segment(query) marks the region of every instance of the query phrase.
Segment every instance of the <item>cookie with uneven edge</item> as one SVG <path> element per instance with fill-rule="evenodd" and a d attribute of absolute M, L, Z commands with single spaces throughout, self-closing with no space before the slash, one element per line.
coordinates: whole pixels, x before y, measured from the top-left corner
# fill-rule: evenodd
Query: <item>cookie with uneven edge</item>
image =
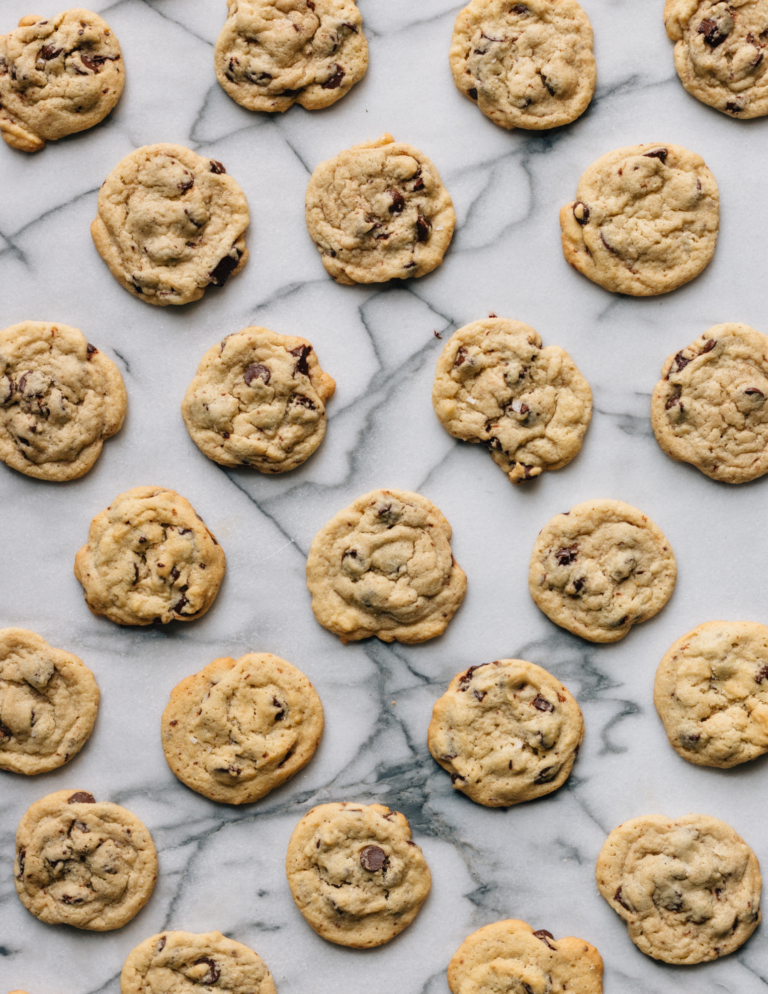
<path fill-rule="evenodd" d="M 209 286 L 220 287 L 242 270 L 248 256 L 244 235 L 250 220 L 245 194 L 219 161 L 205 158 L 178 144 L 158 144 L 139 148 L 124 158 L 107 177 L 98 194 L 98 215 L 90 227 L 94 244 L 115 278 L 129 293 L 148 303 L 161 306 L 185 304 L 200 299 Z"/>
<path fill-rule="evenodd" d="M 593 33 L 588 16 L 576 0 L 528 0 L 524 3 L 511 3 L 507 0 L 472 0 L 459 14 L 455 23 L 449 59 L 456 87 L 465 95 L 476 102 L 480 110 L 495 123 L 507 129 L 520 128 L 535 130 L 551 128 L 571 123 L 585 111 L 593 96 L 596 82 L 596 67 L 593 52 Z"/>
<path fill-rule="evenodd" d="M 445 345 L 438 360 L 432 395 L 433 406 L 441 423 L 454 437 L 486 445 L 495 461 L 515 484 L 536 477 L 546 470 L 563 468 L 577 455 L 591 418 L 592 398 L 590 387 L 567 352 L 556 346 L 543 347 L 539 333 L 523 323 L 493 316 L 470 324 L 456 331 Z"/>
<path fill-rule="evenodd" d="M 603 961 L 597 949 L 584 940 L 570 937 L 557 940 L 545 929 L 533 930 L 527 923 L 517 920 L 506 920 L 487 925 L 468 936 L 451 959 L 448 969 L 448 983 L 452 994 L 489 994 L 495 992 L 550 994 L 602 994 Z"/>
<path fill-rule="evenodd" d="M 582 503 L 551 519 L 538 535 L 531 557 L 529 571 L 529 589 L 534 602 L 556 624 L 592 642 L 611 643 L 623 638 L 632 626 L 652 618 L 666 604 L 674 588 L 677 571 L 675 556 L 663 533 L 648 517 L 632 506 L 613 500 L 594 500 Z"/>
<path fill-rule="evenodd" d="M 317 449 L 324 437 L 327 423 L 325 404 L 335 392 L 335 381 L 321 369 L 312 345 L 303 338 L 281 335 L 262 327 L 249 327 L 227 337 L 205 354 L 182 402 L 182 415 L 191 438 L 207 457 L 222 465 L 231 467 L 247 465 L 265 473 L 281 473 L 297 468 Z"/>
<path fill-rule="evenodd" d="M 562 247 L 566 260 L 586 277 L 610 291 L 635 296 L 648 296 L 670 292 L 695 278 L 708 265 L 714 253 L 719 227 L 719 194 L 716 181 L 701 156 L 673 144 L 644 144 L 617 149 L 601 157 L 583 173 L 577 189 L 577 199 L 561 208 Z"/>
<path fill-rule="evenodd" d="M 627 925 L 630 938 L 644 954 L 671 964 L 687 965 L 714 960 L 738 949 L 749 937 L 760 922 L 761 873 L 756 855 L 728 824 L 708 815 L 690 814 L 675 820 L 659 815 L 644 816 L 625 822 L 610 833 L 602 848 L 596 866 L 597 885 L 602 895 Z"/>
<path fill-rule="evenodd" d="M 343 802 L 320 805 L 309 811 L 296 826 L 289 841 L 286 862 L 288 881 L 296 905 L 309 924 L 320 936 L 334 943 L 355 948 L 370 948 L 384 944 L 400 933 L 416 916 L 431 889 L 431 875 L 420 847 L 412 841 L 410 827 L 404 815 L 379 804 L 369 806 Z"/>
<path fill-rule="evenodd" d="M 431 161 L 412 145 L 395 141 L 391 135 L 385 134 L 379 139 L 357 145 L 320 164 L 313 172 L 307 190 L 305 203 L 307 228 L 320 253 L 323 264 L 328 273 L 340 284 L 376 283 L 425 275 L 439 266 L 452 238 L 456 219 L 451 199 Z"/>
<path fill-rule="evenodd" d="M 453 678 L 445 694 L 435 703 L 428 733 L 428 748 L 433 757 L 451 776 L 454 788 L 478 803 L 491 807 L 509 806 L 545 795 L 561 787 L 569 776 L 583 737 L 583 718 L 578 704 L 567 688 L 541 667 L 523 660 L 506 659 L 471 667 Z"/>
<path fill-rule="evenodd" d="M 662 378 L 654 389 L 651 405 L 651 423 L 658 443 L 671 458 L 694 466 L 712 479 L 735 484 L 754 480 L 768 471 L 768 337 L 743 324 L 714 325 L 696 341 L 667 359 L 662 369 Z"/>
<path fill-rule="evenodd" d="M 97 514 L 91 523 L 88 541 L 78 552 L 75 561 L 75 576 L 84 588 L 85 601 L 91 611 L 121 625 L 140 625 L 195 620 L 206 613 L 215 599 L 224 574 L 226 562 L 224 553 L 213 535 L 188 501 L 174 491 L 158 487 L 137 487 L 118 496 L 107 509 Z"/>
<path fill-rule="evenodd" d="M 48 19 L 35 15 L 24 16 L 15 30 L 0 37 L 0 134 L 7 144 L 20 151 L 33 152 L 43 149 L 46 142 L 91 128 L 107 116 L 117 103 L 124 86 L 124 70 L 120 47 L 114 34 L 104 20 L 95 13 L 78 7 Z"/>
<path fill-rule="evenodd" d="M 91 734 L 99 705 L 100 693 L 93 674 L 77 656 L 51 646 L 38 634 L 19 628 L 0 629 L 0 769 L 28 775 L 49 772 L 63 765 L 79 752 Z"/>
<path fill-rule="evenodd" d="M 306 567 L 307 585 L 312 596 L 312 609 L 318 622 L 346 643 L 374 635 L 386 642 L 420 643 L 443 633 L 466 594 L 466 576 L 453 558 L 450 545 L 452 531 L 448 522 L 436 506 L 419 494 L 397 490 L 374 490 L 360 497 L 326 524 L 312 541 Z"/>
<path fill-rule="evenodd" d="M 150 834 L 142 822 L 128 810 L 112 802 L 99 802 L 87 791 L 60 790 L 44 797 L 31 806 L 20 821 L 17 832 L 14 877 L 17 894 L 26 908 L 41 921 L 50 924 L 66 924 L 87 930 L 106 931 L 122 927 L 133 918 L 149 899 L 155 884 L 158 866 L 156 850 Z"/>
<path fill-rule="evenodd" d="M 228 17 L 216 43 L 214 61 L 218 81 L 229 96 L 246 108 L 254 111 L 283 112 L 296 103 L 310 110 L 328 107 L 343 97 L 365 74 L 368 64 L 368 46 L 363 30 L 363 20 L 354 0 L 228 0 Z"/>

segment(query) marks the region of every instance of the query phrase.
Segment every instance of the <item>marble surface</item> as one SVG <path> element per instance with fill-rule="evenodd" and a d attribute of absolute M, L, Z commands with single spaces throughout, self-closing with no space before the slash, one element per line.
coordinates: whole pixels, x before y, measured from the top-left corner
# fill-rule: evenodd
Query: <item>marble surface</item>
<path fill-rule="evenodd" d="M 134 945 L 160 929 L 219 930 L 255 948 L 273 971 L 280 993 L 446 994 L 445 966 L 465 935 L 505 916 L 592 942 L 604 956 L 606 994 L 758 994 L 768 986 L 765 926 L 735 955 L 701 967 L 671 968 L 641 955 L 594 885 L 594 862 L 607 832 L 623 820 L 647 813 L 705 812 L 729 821 L 768 866 L 766 759 L 725 772 L 688 765 L 670 749 L 651 701 L 654 670 L 669 644 L 696 624 L 716 618 L 766 620 L 766 480 L 731 488 L 667 458 L 656 445 L 649 423 L 649 397 L 664 359 L 719 321 L 744 321 L 765 332 L 766 121 L 735 122 L 695 101 L 678 83 L 662 21 L 663 0 L 582 0 L 595 28 L 599 86 L 592 106 L 577 123 L 551 133 L 506 132 L 488 121 L 454 89 L 446 58 L 458 5 L 454 0 L 359 0 L 372 53 L 369 74 L 343 101 L 327 111 L 270 117 L 248 113 L 226 97 L 213 76 L 212 47 L 225 15 L 224 0 L 91 0 L 119 35 L 128 81 L 118 109 L 101 126 L 28 156 L 0 146 L 0 327 L 31 318 L 72 324 L 119 363 L 130 396 L 127 423 L 86 477 L 70 484 L 43 484 L 0 466 L 2 545 L 0 625 L 27 627 L 82 658 L 97 676 L 103 700 L 94 734 L 82 754 L 58 772 L 29 779 L 0 773 L 0 991 L 21 987 L 31 994 L 118 994 L 121 964 Z M 250 259 L 241 276 L 187 308 L 154 309 L 122 291 L 96 253 L 89 234 L 99 186 L 118 161 L 137 146 L 175 141 L 222 161 L 246 192 L 251 210 Z M 413 648 L 370 641 L 344 646 L 314 622 L 304 581 L 305 556 L 315 531 L 359 494 L 381 485 L 421 491 L 442 509 L 454 528 L 453 552 L 469 576 L 469 595 L 444 637 Z M 722 223 L 716 258 L 700 278 L 668 296 L 638 300 L 609 294 L 569 268 L 561 256 L 557 215 L 589 162 L 615 147 L 647 141 L 674 141 L 702 154 L 721 185 Z M 594 390 L 595 412 L 582 453 L 568 468 L 514 489 L 482 448 L 456 442 L 441 428 L 430 407 L 431 380 L 442 337 L 491 311 L 531 323 L 546 341 L 568 348 Z M 218 656 L 270 650 L 306 671 L 325 703 L 326 733 L 317 756 L 295 779 L 257 804 L 240 809 L 217 805 L 181 786 L 164 763 L 158 723 L 172 686 Z M 506 810 L 483 809 L 457 793 L 426 751 L 426 731 L 433 704 L 456 671 L 499 657 L 525 657 L 556 673 L 578 697 L 587 723 L 584 746 L 567 786 L 545 799 Z M 310 172 L 322 158 L 387 130 L 431 156 L 455 201 L 459 227 L 442 268 L 420 280 L 368 288 L 334 285 L 303 227 L 303 196 Z M 186 434 L 178 406 L 201 356 L 219 337 L 253 323 L 308 337 L 338 385 L 324 445 L 303 468 L 279 478 L 222 469 L 202 456 Z M 356 952 L 326 943 L 312 932 L 293 905 L 282 864 L 294 824 L 312 804 L 342 799 L 386 803 L 405 812 L 433 870 L 434 890 L 414 924 L 389 946 Z M 126 928 L 101 935 L 40 924 L 15 896 L 11 869 L 15 826 L 30 802 L 62 787 L 84 789 L 127 806 L 150 827 L 160 854 L 160 876 L 150 903 Z M 89 614 L 71 568 L 92 517 L 118 493 L 143 483 L 170 486 L 188 497 L 227 551 L 228 568 L 218 601 L 199 623 L 126 630 Z M 623 499 L 647 512 L 669 537 L 679 562 L 678 588 L 662 613 L 614 646 L 591 645 L 557 628 L 536 609 L 527 592 L 527 563 L 536 533 L 552 515 L 593 496 Z M 2 0 L 0 32 L 31 11 L 53 16 L 59 0 Z"/>

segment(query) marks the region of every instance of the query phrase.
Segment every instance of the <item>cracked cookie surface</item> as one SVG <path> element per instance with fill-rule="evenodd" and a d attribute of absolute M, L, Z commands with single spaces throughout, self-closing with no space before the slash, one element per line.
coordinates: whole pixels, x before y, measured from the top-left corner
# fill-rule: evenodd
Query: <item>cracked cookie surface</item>
<path fill-rule="evenodd" d="M 761 873 L 756 855 L 728 824 L 707 815 L 691 814 L 675 820 L 656 815 L 635 818 L 612 830 L 602 848 L 596 866 L 597 885 L 604 898 L 626 923 L 630 938 L 644 954 L 671 964 L 692 964 L 710 961 L 735 951 L 747 940 L 760 922 Z"/>
<path fill-rule="evenodd" d="M 534 602 L 554 623 L 590 641 L 608 644 L 626 636 L 632 626 L 653 617 L 666 604 L 674 588 L 677 570 L 675 557 L 663 533 L 648 517 L 632 506 L 614 500 L 594 500 L 582 503 L 550 520 L 537 537 L 530 562 L 529 589 Z"/>
<path fill-rule="evenodd" d="M 97 250 L 118 282 L 135 297 L 158 306 L 185 304 L 200 299 L 209 286 L 219 287 L 243 268 L 248 256 L 244 235 L 250 220 L 245 194 L 219 161 L 205 158 L 178 144 L 159 144 L 141 147 L 124 158 L 108 176 L 98 194 L 98 214 L 90 229 Z"/>
<path fill-rule="evenodd" d="M 212 534 L 187 500 L 173 491 L 157 487 L 138 487 L 119 495 L 107 509 L 97 514 L 90 525 L 88 542 L 78 551 L 75 562 L 75 575 L 83 587 L 86 602 L 91 611 L 121 625 L 148 625 L 154 622 L 191 621 L 204 615 L 215 599 L 225 571 L 225 554 Z"/>
<path fill-rule="evenodd" d="M 563 468 L 578 454 L 591 417 L 592 399 L 590 387 L 567 352 L 556 346 L 542 347 L 541 338 L 534 329 L 520 322 L 494 317 L 469 324 L 453 334 L 444 347 L 438 360 L 432 395 L 433 406 L 441 424 L 456 438 L 486 444 L 495 461 L 514 483 L 537 477 L 546 470 Z"/>
<path fill-rule="evenodd" d="M 40 920 L 49 924 L 66 924 L 87 930 L 104 931 L 119 928 L 131 920 L 150 898 L 157 875 L 157 855 L 151 836 L 141 821 L 127 809 L 110 802 L 96 802 L 88 791 L 63 790 L 48 795 L 33 804 L 21 819 L 17 830 L 14 881 L 19 898 L 27 909 Z"/>
<path fill-rule="evenodd" d="M 390 941 L 414 919 L 431 888 L 431 875 L 420 847 L 412 841 L 410 827 L 404 815 L 377 804 L 369 806 L 344 802 L 320 805 L 309 811 L 296 826 L 289 842 L 286 861 L 288 881 L 295 903 L 306 920 L 317 933 L 331 942 L 356 948 L 370 948 Z"/>
<path fill-rule="evenodd" d="M 696 277 L 708 265 L 714 253 L 719 227 L 719 194 L 716 181 L 700 156 L 673 144 L 646 144 L 620 148 L 601 157 L 584 172 L 577 188 L 577 200 L 562 207 L 560 214 L 563 252 L 567 261 L 590 280 L 613 292 L 637 296 L 655 295 L 672 291 Z"/>

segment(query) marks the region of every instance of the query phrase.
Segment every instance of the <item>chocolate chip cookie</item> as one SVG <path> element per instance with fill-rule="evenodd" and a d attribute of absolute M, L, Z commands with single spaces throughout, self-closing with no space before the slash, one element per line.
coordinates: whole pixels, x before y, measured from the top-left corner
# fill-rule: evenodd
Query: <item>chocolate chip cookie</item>
<path fill-rule="evenodd" d="M 633 626 L 651 618 L 660 611 L 672 594 L 677 574 L 676 561 L 669 543 L 659 528 L 637 509 L 620 501 L 595 500 L 582 503 L 551 519 L 538 535 L 530 561 L 529 589 L 534 602 L 556 624 L 592 642 L 610 643 L 622 639 Z"/>
<path fill-rule="evenodd" d="M 379 804 L 367 806 L 344 802 L 319 805 L 308 812 L 297 825 L 290 838 L 286 861 L 288 881 L 295 902 L 305 919 L 318 934 L 331 942 L 355 948 L 368 948 L 382 945 L 396 936 L 414 919 L 431 888 L 431 875 L 421 849 L 411 838 L 410 826 L 403 815 Z"/>
<path fill-rule="evenodd" d="M 656 815 L 631 819 L 612 831 L 601 849 L 596 868 L 597 884 L 604 898 L 627 924 L 630 938 L 644 954 L 671 964 L 693 964 L 713 960 L 737 950 L 749 937 L 760 922 L 761 873 L 756 855 L 728 824 L 707 815 L 691 814 L 675 820 Z"/>
<path fill-rule="evenodd" d="M 42 149 L 46 142 L 88 129 L 99 123 L 116 105 L 124 86 L 124 71 L 120 47 L 114 34 L 104 20 L 95 13 L 78 7 L 48 19 L 33 15 L 23 17 L 14 31 L 0 37 L 0 134 L 7 144 L 21 151 L 34 152 Z"/>
<path fill-rule="evenodd" d="M 205 354 L 182 402 L 182 414 L 190 436 L 204 454 L 221 465 L 233 467 L 247 465 L 265 473 L 282 473 L 299 467 L 317 448 L 324 438 L 327 422 L 324 404 L 335 392 L 335 381 L 321 369 L 312 345 L 303 338 L 281 335 L 262 327 L 249 327 L 227 337 Z"/>
<path fill-rule="evenodd" d="M 591 165 L 581 177 L 575 201 L 564 206 L 560 213 L 563 251 L 567 261 L 592 281 L 613 292 L 643 297 L 670 292 L 696 277 L 708 265 L 714 253 L 719 227 L 719 194 L 716 181 L 701 157 L 679 146 L 666 143 L 630 146 L 607 153 Z"/>
<path fill-rule="evenodd" d="M 86 603 L 94 614 L 103 615 L 120 625 L 148 625 L 154 622 L 191 621 L 205 614 L 215 599 L 225 571 L 225 555 L 215 538 L 187 500 L 174 491 L 156 487 L 138 487 L 121 494 L 91 521 L 88 542 L 78 551 L 75 562 L 75 575 L 83 587 Z"/>
<path fill-rule="evenodd" d="M 90 227 L 95 246 L 119 283 L 135 297 L 158 306 L 185 304 L 200 299 L 208 286 L 221 287 L 244 267 L 248 255 L 244 235 L 250 219 L 245 194 L 219 161 L 205 158 L 178 144 L 157 144 L 140 148 L 125 157 L 109 175 L 99 191 L 98 215 Z"/>
<path fill-rule="evenodd" d="M 231 97 L 250 111 L 284 112 L 296 102 L 310 110 L 328 107 L 344 96 L 365 74 L 368 64 L 368 48 L 361 15 L 354 0 L 227 0 L 229 13 L 215 47 L 215 70 L 220 84 Z"/>
<path fill-rule="evenodd" d="M 438 508 L 420 494 L 396 490 L 376 490 L 362 496 L 328 522 L 314 538 L 307 561 L 306 574 L 316 620 L 346 643 L 374 635 L 387 642 L 419 643 L 442 634 L 466 594 L 466 576 L 453 558 L 450 545 L 451 527 Z"/>
<path fill-rule="evenodd" d="M 384 282 L 388 280 L 423 276 L 439 266 L 452 238 L 456 219 L 451 199 L 431 161 L 410 144 L 395 142 L 391 135 L 385 133 L 380 139 L 355 146 L 320 164 L 312 174 L 306 195 L 306 221 L 308 230 L 320 253 L 324 267 L 337 282 L 348 285 Z"/>
<path fill-rule="evenodd" d="M 556 346 L 542 347 L 541 338 L 533 328 L 513 320 L 493 317 L 466 325 L 453 334 L 444 347 L 438 360 L 432 395 L 433 407 L 442 424 L 454 437 L 486 445 L 495 461 L 514 484 L 534 478 L 546 470 L 563 468 L 578 454 L 591 417 L 592 399 L 590 387 L 567 352 Z"/>
<path fill-rule="evenodd" d="M 147 902 L 155 885 L 157 873 L 157 855 L 151 836 L 141 821 L 127 809 L 110 802 L 96 802 L 88 791 L 59 790 L 37 801 L 25 813 L 17 829 L 14 880 L 19 898 L 27 909 L 40 920 L 49 924 L 64 924 L 95 931 L 106 931 L 118 928 L 130 921 Z"/>

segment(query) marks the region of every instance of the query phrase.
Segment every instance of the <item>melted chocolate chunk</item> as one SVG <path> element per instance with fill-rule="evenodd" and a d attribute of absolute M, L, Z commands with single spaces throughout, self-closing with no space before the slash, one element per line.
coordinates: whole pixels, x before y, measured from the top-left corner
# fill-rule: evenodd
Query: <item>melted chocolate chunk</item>
<path fill-rule="evenodd" d="M 388 188 L 386 192 L 391 197 L 393 202 L 388 209 L 390 213 L 401 213 L 405 206 L 405 199 L 399 191 L 393 188 Z"/>
<path fill-rule="evenodd" d="M 210 957 L 202 957 L 195 962 L 195 965 L 205 964 L 208 968 L 207 974 L 199 980 L 200 983 L 206 985 L 212 985 L 216 983 L 220 976 L 221 970 L 217 962 Z"/>
<path fill-rule="evenodd" d="M 642 154 L 646 157 L 654 157 L 659 159 L 664 164 L 668 155 L 668 150 L 665 148 L 661 148 Z"/>
<path fill-rule="evenodd" d="M 156 945 L 155 950 L 156 954 L 160 952 L 164 949 L 167 940 L 165 935 L 162 935 Z"/>
<path fill-rule="evenodd" d="M 180 587 L 181 599 L 174 605 L 173 610 L 175 614 L 181 614 L 184 606 L 189 602 L 185 595 L 188 589 L 187 585 Z"/>
<path fill-rule="evenodd" d="M 573 214 L 576 221 L 582 226 L 588 223 L 590 214 L 589 207 L 584 203 L 578 200 L 573 207 Z"/>
<path fill-rule="evenodd" d="M 226 174 L 226 169 L 222 163 L 216 160 L 210 160 L 210 171 L 215 174 Z"/>
<path fill-rule="evenodd" d="M 755 675 L 755 682 L 759 684 L 765 679 L 768 678 L 768 664 L 763 664 L 765 665 L 761 666 Z"/>
<path fill-rule="evenodd" d="M 558 565 L 563 566 L 569 565 L 575 561 L 578 555 L 578 546 L 574 544 L 574 545 L 568 547 L 564 547 L 556 551 L 555 555 Z"/>
<path fill-rule="evenodd" d="M 39 51 L 39 58 L 45 61 L 49 61 L 55 58 L 63 52 L 62 48 L 55 49 L 53 45 L 46 45 Z"/>
<path fill-rule="evenodd" d="M 431 222 L 427 218 L 420 214 L 417 217 L 416 225 L 417 237 L 419 242 L 425 242 L 429 239 L 432 226 Z"/>
<path fill-rule="evenodd" d="M 538 938 L 542 941 L 551 949 L 555 948 L 550 945 L 549 940 L 555 941 L 552 933 L 544 929 L 540 929 L 533 932 L 533 935 Z"/>
<path fill-rule="evenodd" d="M 334 64 L 334 72 L 328 80 L 322 84 L 322 88 L 327 89 L 335 89 L 340 86 L 346 74 L 344 69 L 339 64 Z"/>
<path fill-rule="evenodd" d="M 732 101 L 728 101 L 725 106 L 725 109 L 730 112 L 735 114 L 740 112 L 744 109 L 736 103 Z"/>
<path fill-rule="evenodd" d="M 716 340 L 709 339 L 705 344 L 700 351 L 699 355 L 705 354 L 709 352 L 714 348 L 716 344 Z"/>
<path fill-rule="evenodd" d="M 301 406 L 307 409 L 312 410 L 316 410 L 316 406 L 313 401 L 309 398 L 303 395 L 298 395 L 293 398 L 293 402 L 298 406 Z"/>
<path fill-rule="evenodd" d="M 247 386 L 250 386 L 254 379 L 260 379 L 264 381 L 265 385 L 269 384 L 271 376 L 271 372 L 267 366 L 257 363 L 249 366 L 244 373 L 244 379 Z"/>
<path fill-rule="evenodd" d="M 542 712 L 553 712 L 555 708 L 554 704 L 545 699 L 541 694 L 537 694 L 536 698 L 531 702 L 533 707 Z"/>
<path fill-rule="evenodd" d="M 543 769 L 534 779 L 534 784 L 546 784 L 555 780 L 560 771 L 560 766 L 551 766 Z"/>
<path fill-rule="evenodd" d="M 80 55 L 82 63 L 89 69 L 98 74 L 106 61 L 116 61 L 120 56 L 113 56 L 91 55 L 81 52 Z"/>
<path fill-rule="evenodd" d="M 698 33 L 704 36 L 706 43 L 713 48 L 721 44 L 727 36 L 727 33 L 723 33 L 716 21 L 709 19 L 703 19 L 700 23 L 697 29 Z"/>
<path fill-rule="evenodd" d="M 296 348 L 297 349 L 290 350 L 290 354 L 296 357 L 297 361 L 294 372 L 294 377 L 296 372 L 309 377 L 309 367 L 307 361 L 307 356 L 312 352 L 312 346 L 304 345 Z"/>
<path fill-rule="evenodd" d="M 459 681 L 459 689 L 465 692 L 476 670 L 488 664 L 478 664 L 470 667 L 461 677 Z"/>
<path fill-rule="evenodd" d="M 91 793 L 84 791 L 79 791 L 72 794 L 68 799 L 68 804 L 79 803 L 96 803 L 94 797 Z"/>
<path fill-rule="evenodd" d="M 622 893 L 622 888 L 623 887 L 619 886 L 614 896 L 614 900 L 627 910 L 632 911 L 633 909 L 627 904 L 623 898 Z"/>
<path fill-rule="evenodd" d="M 226 255 L 221 259 L 213 270 L 209 274 L 209 278 L 212 284 L 218 286 L 223 286 L 232 274 L 239 263 L 242 253 L 238 248 L 235 256 L 230 255 Z"/>
<path fill-rule="evenodd" d="M 477 100 L 479 95 L 478 92 L 477 88 L 473 87 L 469 89 L 468 93 L 470 97 L 474 100 Z"/>
<path fill-rule="evenodd" d="M 380 847 L 373 845 L 368 845 L 361 852 L 359 858 L 361 866 L 367 871 L 374 873 L 386 868 L 389 859 L 385 852 Z"/>
<path fill-rule="evenodd" d="M 194 187 L 194 177 L 190 176 L 178 184 L 179 190 L 183 193 L 185 193 Z"/>
<path fill-rule="evenodd" d="M 87 359 L 90 360 L 95 353 L 99 352 L 97 348 L 89 343 L 87 346 Z"/>

